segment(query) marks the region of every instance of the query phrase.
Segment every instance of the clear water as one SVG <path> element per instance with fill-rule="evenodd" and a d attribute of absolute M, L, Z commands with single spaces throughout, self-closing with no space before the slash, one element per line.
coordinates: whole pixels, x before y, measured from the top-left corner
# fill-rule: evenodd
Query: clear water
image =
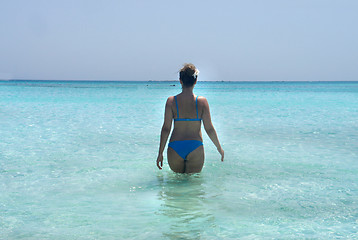
<path fill-rule="evenodd" d="M 181 92 L 178 83 L 160 82 L 65 82 L 18 81 L 0 83 L 0 239 L 261 239 L 358 239 L 358 82 L 310 83 L 198 83 L 194 93 L 208 97 L 213 121 L 225 151 L 225 162 L 221 163 L 216 149 L 204 133 L 206 160 L 202 173 L 191 175 L 173 174 L 166 163 L 161 172 L 155 166 L 165 101 L 168 96 Z"/>

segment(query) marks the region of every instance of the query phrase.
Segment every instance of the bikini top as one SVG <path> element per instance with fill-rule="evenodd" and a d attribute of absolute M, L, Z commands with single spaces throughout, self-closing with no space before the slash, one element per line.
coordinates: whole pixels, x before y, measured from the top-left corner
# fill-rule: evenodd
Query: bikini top
<path fill-rule="evenodd" d="M 177 100 L 177 98 L 175 95 L 175 100 L 177 111 L 177 118 L 174 119 L 174 121 L 201 121 L 200 117 L 199 119 L 198 116 L 198 107 L 197 103 L 198 95 L 196 98 L 196 110 L 197 118 L 192 119 L 190 118 L 179 118 L 179 112 Z"/>

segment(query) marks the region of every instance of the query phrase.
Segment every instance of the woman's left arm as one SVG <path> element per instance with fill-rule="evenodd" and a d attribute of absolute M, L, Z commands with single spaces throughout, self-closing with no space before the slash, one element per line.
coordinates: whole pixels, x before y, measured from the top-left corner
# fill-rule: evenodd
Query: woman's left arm
<path fill-rule="evenodd" d="M 157 167 L 160 169 L 162 169 L 163 163 L 163 152 L 169 135 L 171 130 L 173 115 L 172 108 L 171 108 L 173 100 L 173 97 L 169 97 L 167 100 L 165 108 L 164 121 L 161 132 L 160 142 L 158 155 L 157 160 Z"/>

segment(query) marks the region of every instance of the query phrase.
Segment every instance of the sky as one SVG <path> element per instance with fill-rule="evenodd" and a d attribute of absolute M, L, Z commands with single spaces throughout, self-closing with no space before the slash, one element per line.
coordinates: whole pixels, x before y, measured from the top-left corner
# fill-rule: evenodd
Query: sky
<path fill-rule="evenodd" d="M 358 81 L 358 0 L 234 0 L 230 1 L 192 0 L 171 1 L 167 0 L 112 0 L 95 1 L 89 0 L 0 0 L 0 79 L 78 80 L 178 80 L 178 71 L 184 63 L 190 62 L 196 65 L 200 71 L 199 80 L 212 81 Z"/>

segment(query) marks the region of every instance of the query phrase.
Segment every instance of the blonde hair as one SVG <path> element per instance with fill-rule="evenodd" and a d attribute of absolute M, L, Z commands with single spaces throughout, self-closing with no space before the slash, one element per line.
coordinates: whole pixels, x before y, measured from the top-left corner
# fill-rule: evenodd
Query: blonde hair
<path fill-rule="evenodd" d="M 187 63 L 180 69 L 179 76 L 179 77 L 185 87 L 190 87 L 194 85 L 197 80 L 197 77 L 199 72 L 195 65 L 191 63 Z"/>

